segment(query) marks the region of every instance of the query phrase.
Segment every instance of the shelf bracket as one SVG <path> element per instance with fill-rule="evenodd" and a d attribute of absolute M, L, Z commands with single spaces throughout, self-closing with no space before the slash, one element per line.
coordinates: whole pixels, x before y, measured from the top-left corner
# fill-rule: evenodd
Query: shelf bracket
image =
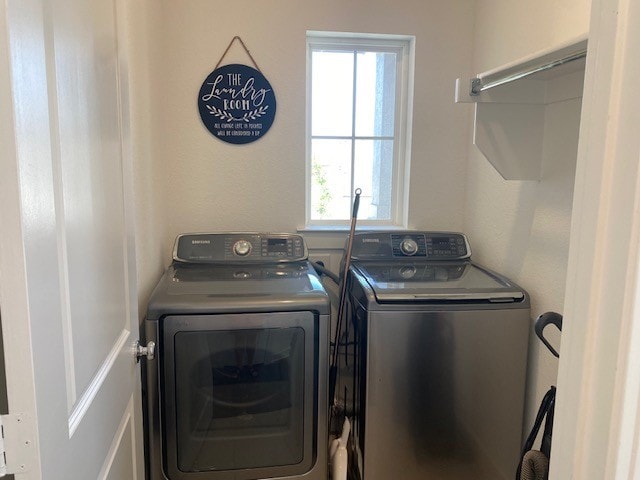
<path fill-rule="evenodd" d="M 481 94 L 482 81 L 480 78 L 476 77 L 477 78 L 471 78 L 470 81 L 470 90 L 469 95 L 472 96 L 477 96 Z"/>

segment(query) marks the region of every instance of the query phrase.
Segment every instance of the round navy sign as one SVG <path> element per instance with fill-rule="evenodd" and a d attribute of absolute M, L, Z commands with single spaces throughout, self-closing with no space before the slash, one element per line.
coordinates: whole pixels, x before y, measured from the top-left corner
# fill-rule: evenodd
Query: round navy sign
<path fill-rule="evenodd" d="M 269 129 L 274 121 L 276 109 L 276 101 L 274 92 L 270 84 L 260 71 L 245 65 L 231 64 L 216 69 L 206 78 L 199 92 L 198 103 L 199 110 L 203 123 L 213 135 L 223 141 L 235 144 L 243 144 L 252 142 L 261 138 Z"/>

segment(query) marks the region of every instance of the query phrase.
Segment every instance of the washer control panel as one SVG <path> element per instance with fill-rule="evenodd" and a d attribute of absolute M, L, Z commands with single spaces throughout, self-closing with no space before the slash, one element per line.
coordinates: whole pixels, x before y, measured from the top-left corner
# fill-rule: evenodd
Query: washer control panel
<path fill-rule="evenodd" d="M 470 258 L 471 254 L 469 243 L 464 234 L 451 232 L 434 232 L 412 231 L 388 232 L 373 231 L 375 232 L 357 232 L 354 236 L 352 258 L 360 260 L 390 260 L 404 258 L 411 258 L 425 260 L 458 260 Z"/>
<path fill-rule="evenodd" d="M 308 251 L 302 236 L 296 234 L 268 233 L 260 233 L 254 232 L 234 233 L 211 233 L 183 234 L 178 236 L 175 243 L 173 257 L 174 261 L 186 263 L 259 263 L 292 262 L 306 260 L 308 256 Z"/>
<path fill-rule="evenodd" d="M 393 257 L 401 257 L 405 256 L 418 257 L 426 257 L 426 243 L 424 234 L 410 234 L 390 234 Z"/>
<path fill-rule="evenodd" d="M 426 237 L 427 258 L 457 259 L 468 258 L 470 255 L 467 239 L 461 234 L 451 234 L 447 235 L 430 235 Z"/>

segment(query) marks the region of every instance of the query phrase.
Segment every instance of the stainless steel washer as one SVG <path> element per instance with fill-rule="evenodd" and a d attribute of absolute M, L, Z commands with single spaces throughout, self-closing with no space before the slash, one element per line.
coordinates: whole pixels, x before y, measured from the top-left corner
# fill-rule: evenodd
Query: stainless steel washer
<path fill-rule="evenodd" d="M 349 288 L 350 316 L 340 337 L 339 401 L 353 420 L 355 455 L 359 475 L 366 480 L 422 480 L 427 479 L 450 480 L 511 480 L 515 474 L 521 445 L 530 309 L 526 292 L 505 278 L 470 262 L 470 245 L 463 234 L 407 231 L 403 232 L 368 232 L 355 234 Z"/>
<path fill-rule="evenodd" d="M 156 342 L 156 358 L 147 361 L 145 370 L 146 398 L 146 447 L 150 480 L 221 480 L 288 479 L 327 480 L 327 358 L 330 305 L 328 297 L 309 262 L 304 241 L 299 235 L 250 233 L 180 235 L 176 242 L 173 264 L 168 268 L 152 295 L 145 324 L 146 341 Z"/>

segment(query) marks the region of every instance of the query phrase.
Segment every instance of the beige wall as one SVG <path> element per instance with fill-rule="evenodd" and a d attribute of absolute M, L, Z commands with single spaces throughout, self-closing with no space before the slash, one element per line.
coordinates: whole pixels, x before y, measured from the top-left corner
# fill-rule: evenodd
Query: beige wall
<path fill-rule="evenodd" d="M 464 227 L 470 238 L 475 260 L 508 276 L 525 288 L 531 294 L 533 319 L 548 310 L 563 312 L 566 271 L 581 101 L 576 99 L 550 104 L 546 110 L 542 181 L 504 181 L 475 147 L 471 148 L 467 172 L 467 192 Z M 541 50 L 548 49 L 584 35 L 588 32 L 590 4 L 589 0 L 526 2 L 512 2 L 504 0 L 478 0 L 473 64 L 475 73 L 491 70 Z M 530 343 L 526 425 L 529 429 L 540 401 L 548 387 L 556 384 L 557 360 L 548 353 L 533 334 Z"/>
<path fill-rule="evenodd" d="M 126 19 L 128 23 L 123 27 L 128 41 L 124 45 L 123 57 L 126 61 L 123 66 L 127 71 L 129 85 L 130 153 L 132 157 L 135 204 L 136 244 L 139 313 L 142 319 L 146 312 L 147 301 L 169 258 L 163 247 L 167 232 L 169 221 L 167 213 L 166 184 L 166 170 L 160 158 L 160 151 L 157 144 L 160 133 L 157 118 L 162 112 L 162 106 L 158 99 L 162 95 L 161 90 L 162 83 L 157 80 L 153 69 L 159 64 L 160 52 L 157 47 L 160 39 L 162 17 L 159 9 L 153 0 L 141 0 L 127 3 Z"/>
<path fill-rule="evenodd" d="M 410 227 L 435 230 L 461 230 L 469 233 L 476 260 L 513 278 L 531 293 L 533 318 L 548 309 L 562 312 L 580 102 L 573 99 L 547 108 L 545 156 L 542 182 L 504 181 L 469 141 L 471 107 L 453 104 L 453 80 L 462 75 L 481 72 L 586 34 L 588 28 L 589 0 L 522 2 L 496 0 L 462 0 L 446 2 L 411 0 L 390 3 L 380 0 L 341 2 L 334 0 L 303 5 L 292 0 L 272 2 L 237 1 L 232 4 L 209 0 L 144 2 L 132 6 L 134 28 L 131 70 L 132 92 L 132 116 L 137 210 L 140 301 L 142 308 L 163 266 L 170 260 L 170 248 L 176 234 L 187 231 L 228 230 L 294 230 L 304 225 L 305 85 L 305 30 L 320 30 L 416 34 L 416 72 L 409 216 Z M 278 111 L 273 127 L 259 142 L 233 147 L 214 138 L 201 124 L 195 101 L 199 88 L 235 34 L 241 36 L 276 92 Z M 555 382 L 557 362 L 532 340 L 527 413 L 529 424 L 544 391 Z M 224 61 L 251 63 L 236 43 Z M 342 236 L 331 236 L 341 240 L 321 243 L 341 246 Z"/>
<path fill-rule="evenodd" d="M 487 71 L 531 54 L 585 35 L 588 31 L 590 12 L 590 0 L 541 0 L 537 1 L 477 0 L 473 66 L 476 73 Z"/>
<path fill-rule="evenodd" d="M 306 2 L 280 0 L 275 2 L 194 0 L 186 3 L 165 0 L 157 3 L 162 15 L 161 37 L 155 47 L 160 57 L 154 65 L 151 84 L 159 87 L 151 100 L 160 134 L 154 136 L 156 154 L 153 161 L 164 169 L 167 179 L 163 193 L 168 227 L 163 246 L 166 260 L 175 235 L 184 231 L 247 230 L 293 231 L 305 225 L 305 36 L 307 30 L 319 30 L 408 34 L 416 36 L 416 71 L 409 218 L 412 227 L 461 230 L 464 192 L 464 172 L 468 154 L 467 135 L 469 118 L 466 111 L 454 105 L 452 83 L 461 71 L 469 71 L 473 27 L 473 0 L 459 0 L 446 2 L 414 0 L 391 1 L 373 0 Z M 277 114 L 273 126 L 261 140 L 242 146 L 234 146 L 215 139 L 201 124 L 196 104 L 198 91 L 206 76 L 213 70 L 234 35 L 242 38 L 275 91 L 277 99 Z M 223 63 L 252 63 L 236 42 Z"/>

